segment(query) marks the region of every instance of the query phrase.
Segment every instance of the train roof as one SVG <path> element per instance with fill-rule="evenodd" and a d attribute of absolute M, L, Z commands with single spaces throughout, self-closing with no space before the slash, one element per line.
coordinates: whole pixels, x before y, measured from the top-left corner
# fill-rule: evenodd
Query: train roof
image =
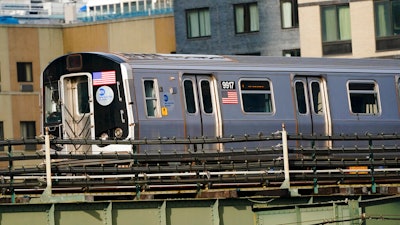
<path fill-rule="evenodd" d="M 182 67 L 186 67 L 194 69 L 205 69 L 208 67 L 213 66 L 214 69 L 218 70 L 218 67 L 225 70 L 234 67 L 235 69 L 252 70 L 269 70 L 280 69 L 293 70 L 293 68 L 306 71 L 325 69 L 329 69 L 338 71 L 343 70 L 374 70 L 396 72 L 400 72 L 400 60 L 394 59 L 362 59 L 316 58 L 294 57 L 250 56 L 228 55 L 205 55 L 183 54 L 128 54 L 117 54 L 124 58 L 134 68 L 146 67 L 150 66 L 153 68 L 167 68 L 172 66 L 173 68 Z"/>
<path fill-rule="evenodd" d="M 388 59 L 366 58 L 362 59 L 338 58 L 317 58 L 295 57 L 252 56 L 236 55 L 211 55 L 189 54 L 149 54 L 127 53 L 94 53 L 115 59 L 116 57 L 131 65 L 132 68 L 148 68 L 177 69 L 181 68 L 205 70 L 236 70 L 268 70 L 272 71 L 276 70 L 293 71 L 294 67 L 298 71 L 320 71 L 328 69 L 335 72 L 348 71 L 354 71 L 371 72 L 375 71 L 391 73 L 400 73 L 400 60 L 396 59 Z"/>

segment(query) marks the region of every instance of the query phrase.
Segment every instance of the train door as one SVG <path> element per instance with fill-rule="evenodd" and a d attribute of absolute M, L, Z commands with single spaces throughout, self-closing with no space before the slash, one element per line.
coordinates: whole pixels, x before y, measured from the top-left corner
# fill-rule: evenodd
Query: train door
<path fill-rule="evenodd" d="M 331 124 L 328 100 L 325 81 L 322 77 L 316 76 L 295 76 L 293 80 L 293 85 L 295 97 L 297 113 L 297 133 L 308 134 L 327 135 L 331 135 Z M 327 143 L 320 143 L 316 145 L 327 145 Z"/>
<path fill-rule="evenodd" d="M 64 129 L 64 133 L 63 135 L 64 139 L 94 139 L 94 127 L 92 97 L 92 83 L 90 74 L 75 74 L 73 75 L 63 75 L 60 80 L 62 93 L 61 94 L 61 98 L 62 106 L 61 110 L 62 114 L 62 125 Z M 67 152 L 80 153 L 91 153 L 91 145 L 66 145 L 65 147 Z"/>
<path fill-rule="evenodd" d="M 211 138 L 221 136 L 221 130 L 220 117 L 216 99 L 216 85 L 212 76 L 204 75 L 184 75 L 182 78 L 182 83 L 185 105 L 185 135 L 191 138 L 199 138 L 206 137 Z M 220 147 L 217 145 L 211 145 L 197 144 L 189 147 L 195 151 L 202 150 L 215 150 Z"/>

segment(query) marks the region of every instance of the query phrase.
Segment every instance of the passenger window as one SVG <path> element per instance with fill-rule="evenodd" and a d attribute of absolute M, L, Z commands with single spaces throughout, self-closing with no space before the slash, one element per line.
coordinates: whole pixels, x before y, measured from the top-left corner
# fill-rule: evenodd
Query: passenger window
<path fill-rule="evenodd" d="M 315 114 L 323 114 L 323 106 L 321 92 L 320 83 L 316 81 L 312 81 L 314 82 L 311 82 L 312 100 L 313 106 L 313 110 Z"/>
<path fill-rule="evenodd" d="M 296 81 L 295 84 L 296 97 L 297 103 L 297 107 L 299 114 L 306 114 L 307 112 L 307 103 L 306 99 L 304 83 L 300 81 Z"/>
<path fill-rule="evenodd" d="M 212 97 L 211 98 L 210 82 L 207 80 L 202 80 L 201 83 L 201 92 L 203 104 L 203 109 L 205 113 L 211 113 L 213 112 Z"/>
<path fill-rule="evenodd" d="M 147 116 L 152 117 L 161 117 L 158 93 L 157 91 L 158 89 L 157 85 L 156 80 L 144 80 L 145 99 L 146 105 Z"/>
<path fill-rule="evenodd" d="M 184 93 L 185 97 L 186 109 L 188 113 L 196 113 L 195 98 L 193 86 L 193 82 L 190 80 L 184 80 Z"/>
<path fill-rule="evenodd" d="M 270 81 L 248 80 L 244 80 L 240 82 L 242 101 L 243 108 L 244 112 L 255 113 L 272 113 L 273 111 L 272 95 L 270 87 Z"/>
<path fill-rule="evenodd" d="M 348 90 L 350 102 L 351 109 L 350 109 L 352 113 L 369 114 L 378 114 L 380 111 L 378 101 L 378 91 L 376 83 L 372 81 L 366 82 L 357 81 L 353 81 L 348 83 Z"/>

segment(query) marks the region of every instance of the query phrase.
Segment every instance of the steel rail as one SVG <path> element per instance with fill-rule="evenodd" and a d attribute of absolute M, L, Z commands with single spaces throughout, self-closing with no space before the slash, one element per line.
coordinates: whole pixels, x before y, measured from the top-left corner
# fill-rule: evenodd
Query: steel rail
<path fill-rule="evenodd" d="M 54 153 L 50 155 L 51 159 L 74 159 L 78 160 L 95 159 L 101 160 L 112 159 L 118 160 L 131 159 L 138 161 L 166 161 L 170 162 L 177 161 L 181 162 L 185 161 L 208 160 L 206 161 L 219 160 L 242 160 L 245 156 L 249 159 L 255 159 L 258 157 L 262 157 L 265 159 L 278 159 L 282 158 L 282 149 L 269 149 L 265 150 L 255 149 L 250 150 L 246 149 L 247 150 L 200 152 L 168 152 L 168 151 L 157 153 L 148 154 L 146 153 L 120 153 L 98 154 L 62 154 Z M 342 150 L 344 149 L 333 149 L 327 150 L 311 149 L 307 150 L 289 149 L 289 159 L 295 160 L 296 159 L 319 158 L 324 159 L 360 158 L 365 157 L 386 158 L 390 157 L 395 158 L 400 158 L 400 149 L 396 148 L 383 147 L 379 148 L 357 148 Z M 44 159 L 45 155 L 39 152 L 33 154 L 17 153 L 10 155 L 6 153 L 0 154 L 0 161 L 21 160 L 35 160 Z"/>
<path fill-rule="evenodd" d="M 223 143 L 244 142 L 265 141 L 282 140 L 282 136 L 279 130 L 277 132 L 266 136 L 261 133 L 254 135 L 245 134 L 242 136 L 236 136 L 232 135 L 228 137 L 189 137 L 185 138 L 169 137 L 160 137 L 156 139 L 149 139 L 145 138 L 138 140 L 131 139 L 123 140 L 79 139 L 50 139 L 51 144 L 55 144 L 100 145 L 120 144 L 125 145 L 148 145 L 191 144 L 210 144 Z M 372 134 L 368 133 L 364 134 L 356 134 L 339 134 L 327 136 L 307 134 L 288 134 L 287 137 L 288 141 L 348 141 L 393 140 L 400 140 L 400 134 Z M 20 145 L 37 144 L 44 144 L 44 138 L 40 136 L 35 139 L 31 139 L 11 140 L 13 139 L 0 140 L 0 146 Z"/>
<path fill-rule="evenodd" d="M 94 179 L 110 179 L 133 178 L 145 178 L 147 179 L 165 177 L 194 177 L 192 176 L 208 177 L 209 178 L 215 176 L 221 177 L 222 176 L 234 176 L 261 175 L 281 175 L 285 173 L 282 169 L 280 170 L 268 170 L 246 171 L 205 171 L 187 172 L 183 173 L 179 172 L 163 173 L 144 173 L 122 174 L 111 174 L 107 175 L 103 174 L 99 175 L 92 175 L 88 174 L 82 175 L 56 175 L 52 176 L 52 180 L 74 180 L 85 179 L 89 180 Z M 335 174 L 352 176 L 356 177 L 361 175 L 366 176 L 371 176 L 371 169 L 338 169 L 316 170 L 308 169 L 310 170 L 291 170 L 289 174 L 298 174 L 302 175 L 307 174 L 315 175 L 316 176 L 322 174 L 333 175 Z M 383 176 L 396 175 L 400 174 L 400 168 L 378 168 L 373 170 L 373 175 L 378 176 L 382 175 Z M 44 173 L 41 175 L 36 175 L 28 176 L 30 175 L 14 176 L 1 176 L 1 181 L 10 180 L 24 180 L 31 179 L 44 180 Z"/>

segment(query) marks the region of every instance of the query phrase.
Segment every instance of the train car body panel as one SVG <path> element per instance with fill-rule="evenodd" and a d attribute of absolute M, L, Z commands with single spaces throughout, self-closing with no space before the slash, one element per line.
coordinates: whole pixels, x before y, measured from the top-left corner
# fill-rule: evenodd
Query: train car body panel
<path fill-rule="evenodd" d="M 201 55 L 125 54 L 93 53 L 77 53 L 60 57 L 49 64 L 43 73 L 42 81 L 43 97 L 43 126 L 50 128 L 52 135 L 62 138 L 133 139 L 147 139 L 220 137 L 269 134 L 280 131 L 283 123 L 290 134 L 314 134 L 319 135 L 381 133 L 397 133 L 400 125 L 399 112 L 399 82 L 400 62 L 396 60 L 354 59 L 331 59 Z M 176 145 L 160 146 L 120 147 L 110 146 L 93 146 L 89 149 L 64 148 L 65 152 L 94 153 L 121 151 L 125 152 L 140 151 L 206 151 L 224 150 L 232 148 L 259 148 L 272 147 L 256 143 L 249 143 L 194 145 L 180 146 Z M 318 146 L 322 147 L 341 146 L 344 142 L 333 142 L 308 143 L 303 141 L 295 144 L 299 146 Z"/>

